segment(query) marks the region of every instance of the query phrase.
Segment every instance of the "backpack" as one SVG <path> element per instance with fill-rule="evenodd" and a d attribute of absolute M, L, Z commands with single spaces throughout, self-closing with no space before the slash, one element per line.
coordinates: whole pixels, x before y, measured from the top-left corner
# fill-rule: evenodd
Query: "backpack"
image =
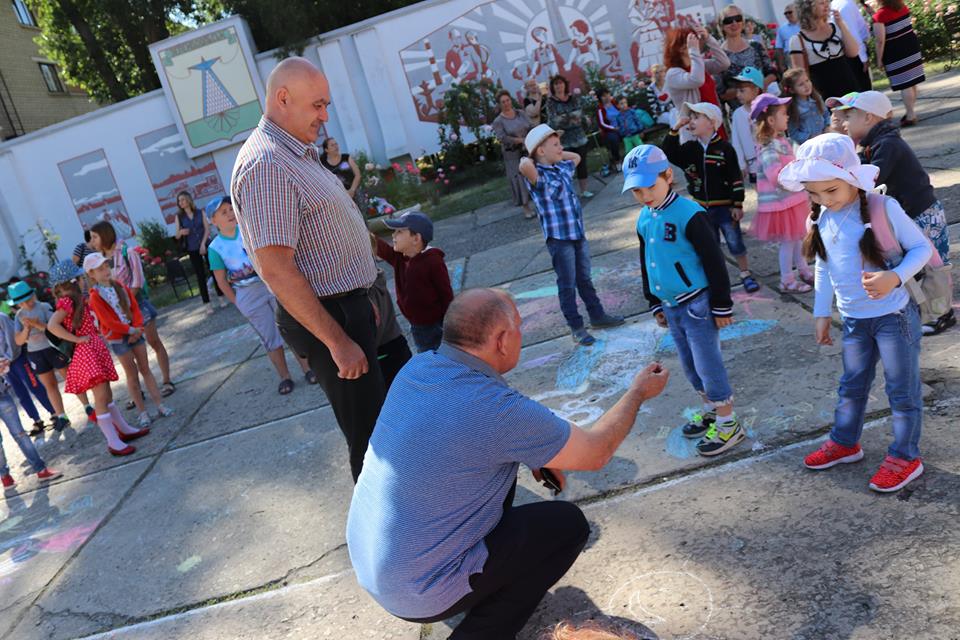
<path fill-rule="evenodd" d="M 903 284 L 914 301 L 920 306 L 921 322 L 932 322 L 949 311 L 951 307 L 953 289 L 950 271 L 952 266 L 943 262 L 931 241 L 926 239 L 932 250 L 932 256 L 928 262 L 914 278 Z M 893 231 L 886 212 L 885 203 L 888 197 L 878 193 L 868 193 L 868 201 L 871 227 L 885 258 L 895 266 L 902 260 L 904 253 Z"/>

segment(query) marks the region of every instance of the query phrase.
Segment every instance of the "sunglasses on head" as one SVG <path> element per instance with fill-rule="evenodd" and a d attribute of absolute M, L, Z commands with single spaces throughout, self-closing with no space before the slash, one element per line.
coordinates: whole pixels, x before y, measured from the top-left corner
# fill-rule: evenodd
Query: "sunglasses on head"
<path fill-rule="evenodd" d="M 734 15 L 732 16 L 728 16 L 723 19 L 722 22 L 723 25 L 728 25 L 743 21 L 743 15 Z"/>

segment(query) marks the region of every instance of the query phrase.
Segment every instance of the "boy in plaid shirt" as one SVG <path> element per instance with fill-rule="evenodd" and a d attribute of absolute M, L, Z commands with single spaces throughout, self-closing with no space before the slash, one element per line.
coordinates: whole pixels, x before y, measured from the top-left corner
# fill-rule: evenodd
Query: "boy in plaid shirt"
<path fill-rule="evenodd" d="M 583 319 L 578 310 L 576 295 L 577 291 L 586 306 L 593 329 L 624 324 L 623 317 L 606 314 L 591 279 L 590 254 L 584 230 L 581 204 L 573 184 L 575 169 L 582 160 L 578 154 L 563 150 L 560 140 L 560 133 L 543 123 L 527 133 L 525 144 L 529 155 L 520 162 L 520 172 L 527 181 L 531 197 L 536 207 L 557 278 L 558 295 L 561 308 L 575 343 L 586 347 L 596 341 L 585 328 Z"/>

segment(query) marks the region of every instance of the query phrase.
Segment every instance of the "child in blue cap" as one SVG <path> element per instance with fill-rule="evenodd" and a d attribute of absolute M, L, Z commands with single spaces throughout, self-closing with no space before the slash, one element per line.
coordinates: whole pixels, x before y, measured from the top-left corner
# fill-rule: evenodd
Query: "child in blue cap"
<path fill-rule="evenodd" d="M 651 145 L 642 145 L 632 150 L 623 161 L 624 192 L 630 190 L 642 206 L 637 225 L 644 293 L 659 326 L 668 328 L 676 344 L 684 374 L 702 398 L 703 411 L 683 427 L 683 436 L 700 439 L 696 449 L 703 456 L 718 456 L 744 439 L 744 432 L 733 413 L 733 396 L 720 350 L 719 329 L 733 323 L 733 315 L 729 275 L 712 225 L 700 204 L 679 196 L 671 188 L 673 172 L 663 150 Z"/>

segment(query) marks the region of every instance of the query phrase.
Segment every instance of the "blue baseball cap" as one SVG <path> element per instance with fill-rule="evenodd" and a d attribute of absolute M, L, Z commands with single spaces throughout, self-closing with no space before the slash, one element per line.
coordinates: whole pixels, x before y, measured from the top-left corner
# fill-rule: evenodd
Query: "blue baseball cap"
<path fill-rule="evenodd" d="M 762 90 L 764 89 L 764 76 L 760 70 L 752 66 L 748 66 L 743 68 L 739 74 L 732 79 L 743 82 L 748 82 L 752 83 Z"/>
<path fill-rule="evenodd" d="M 394 218 L 387 218 L 383 220 L 384 225 L 391 229 L 399 229 L 404 228 L 408 229 L 412 232 L 421 235 L 425 246 L 433 239 L 433 225 L 431 220 L 424 213 L 417 211 L 411 211 Z"/>
<path fill-rule="evenodd" d="M 216 197 L 210 200 L 205 207 L 205 213 L 208 219 L 212 217 L 212 216 L 221 205 L 226 203 L 231 204 L 231 197 L 228 195 Z"/>
<path fill-rule="evenodd" d="M 624 174 L 624 182 L 622 193 L 635 188 L 648 188 L 654 185 L 659 174 L 668 169 L 670 165 L 664 152 L 658 147 L 651 145 L 639 145 L 630 151 L 624 159 L 622 166 L 622 170 Z"/>

